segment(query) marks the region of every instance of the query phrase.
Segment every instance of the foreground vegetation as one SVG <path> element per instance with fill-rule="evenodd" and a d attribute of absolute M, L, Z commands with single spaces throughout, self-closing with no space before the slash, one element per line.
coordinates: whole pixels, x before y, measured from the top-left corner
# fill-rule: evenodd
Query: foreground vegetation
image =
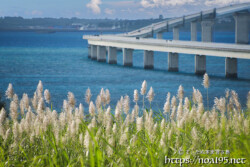
<path fill-rule="evenodd" d="M 243 111 L 239 102 L 236 91 L 226 91 L 225 97 L 214 100 L 214 106 L 209 112 L 204 109 L 202 93 L 194 87 L 192 100 L 184 96 L 184 90 L 181 85 L 176 96 L 172 96 L 168 92 L 165 104 L 163 108 L 163 112 L 152 111 L 149 106 L 138 106 L 139 97 L 152 103 L 154 96 L 154 91 L 151 87 L 146 95 L 147 84 L 144 80 L 140 93 L 136 89 L 134 92 L 133 103 L 128 96 L 121 97 L 117 104 L 113 111 L 109 106 L 110 98 L 109 90 L 101 90 L 94 104 L 91 100 L 91 93 L 89 89 L 86 92 L 85 102 L 88 104 L 88 112 L 85 112 L 82 104 L 76 107 L 73 93 L 68 92 L 68 99 L 63 101 L 63 110 L 59 113 L 51 109 L 50 94 L 48 90 L 43 90 L 42 82 L 39 83 L 32 99 L 29 99 L 27 94 L 23 94 L 23 98 L 19 101 L 10 83 L 6 93 L 7 98 L 10 99 L 10 106 L 8 114 L 3 108 L 0 113 L 0 166 L 182 166 L 200 166 L 202 162 L 177 164 L 165 164 L 165 155 L 169 158 L 181 158 L 190 159 L 223 157 L 236 158 L 244 158 L 246 159 L 241 166 L 249 166 L 250 154 L 249 111 L 250 113 L 250 91 L 248 94 L 247 108 Z M 207 90 L 209 86 L 209 80 L 207 75 L 205 75 L 203 85 Z M 221 166 L 230 166 L 223 161 Z M 217 166 L 217 164 L 209 164 L 212 166 Z M 129 108 L 134 105 L 132 109 Z"/>

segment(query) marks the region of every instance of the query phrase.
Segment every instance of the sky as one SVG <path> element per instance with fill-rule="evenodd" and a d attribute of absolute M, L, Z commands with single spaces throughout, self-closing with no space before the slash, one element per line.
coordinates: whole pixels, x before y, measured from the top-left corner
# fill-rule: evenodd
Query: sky
<path fill-rule="evenodd" d="M 164 18 L 181 16 L 201 11 L 201 10 L 212 9 L 218 7 L 226 6 L 232 4 L 234 4 L 250 2 L 250 0 L 0 0 L 0 17 L 9 16 L 21 16 L 25 18 L 49 17 L 58 18 L 62 17 L 67 18 L 75 17 L 92 19 L 96 18 L 125 19 L 139 19 L 158 18 L 161 13 L 164 17 Z"/>

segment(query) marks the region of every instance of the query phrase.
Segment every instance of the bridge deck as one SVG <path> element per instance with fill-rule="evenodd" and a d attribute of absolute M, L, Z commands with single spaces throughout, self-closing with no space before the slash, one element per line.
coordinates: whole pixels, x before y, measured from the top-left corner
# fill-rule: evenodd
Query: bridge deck
<path fill-rule="evenodd" d="M 188 54 L 206 55 L 211 56 L 227 57 L 234 58 L 250 59 L 250 45 L 234 44 L 214 43 L 208 42 L 186 41 L 163 40 L 161 39 L 153 39 L 141 38 L 137 39 L 133 37 L 125 37 L 115 36 L 104 35 L 100 36 L 83 36 L 83 39 L 87 39 L 90 45 L 107 46 L 115 47 L 120 48 L 125 48 L 141 50 L 146 50 L 166 52 L 172 52 Z"/>
<path fill-rule="evenodd" d="M 171 27 L 185 23 L 197 20 L 201 20 L 207 18 L 213 18 L 225 16 L 229 15 L 233 13 L 242 11 L 249 10 L 250 8 L 250 3 L 244 3 L 240 4 L 232 5 L 216 9 L 212 9 L 189 15 L 172 19 L 170 20 L 165 20 L 161 22 L 155 23 L 151 25 L 126 33 L 120 34 L 117 35 L 123 36 L 127 36 L 134 37 L 138 36 L 142 37 L 146 35 L 148 35 L 152 33 L 152 31 L 156 32 L 161 31 L 163 31 L 167 29 L 167 27 Z"/>

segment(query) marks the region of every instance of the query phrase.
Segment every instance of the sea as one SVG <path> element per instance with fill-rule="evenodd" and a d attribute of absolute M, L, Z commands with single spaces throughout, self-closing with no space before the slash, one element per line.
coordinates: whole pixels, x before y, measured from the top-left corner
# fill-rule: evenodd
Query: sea
<path fill-rule="evenodd" d="M 208 89 L 208 95 L 209 99 L 207 103 L 207 91 L 202 85 L 203 77 L 194 74 L 194 55 L 179 54 L 179 72 L 167 72 L 167 66 L 168 62 L 167 53 L 161 52 L 155 52 L 154 57 L 155 67 L 152 71 L 143 69 L 143 51 L 139 50 L 134 51 L 133 60 L 133 67 L 124 67 L 122 64 L 122 52 L 118 52 L 118 65 L 111 65 L 106 63 L 102 63 L 88 59 L 87 41 L 82 39 L 82 35 L 88 35 L 101 34 L 101 32 L 61 32 L 51 33 L 21 32 L 0 32 L 0 93 L 2 96 L 2 100 L 6 100 L 4 95 L 9 83 L 12 83 L 15 91 L 20 99 L 23 93 L 27 93 L 31 99 L 40 79 L 45 89 L 49 90 L 51 94 L 52 107 L 59 112 L 61 111 L 64 99 L 67 99 L 67 93 L 72 92 L 75 96 L 77 105 L 82 103 L 87 111 L 88 106 L 85 102 L 84 98 L 86 89 L 90 88 L 92 95 L 91 101 L 94 101 L 102 88 L 109 89 L 111 96 L 111 101 L 110 106 L 114 109 L 118 100 L 123 96 L 129 95 L 131 100 L 130 104 L 133 108 L 133 93 L 136 88 L 140 91 L 142 82 L 147 80 L 147 91 L 151 87 L 153 88 L 155 95 L 152 105 L 153 110 L 162 110 L 164 105 L 167 93 L 170 92 L 172 96 L 176 96 L 178 88 L 181 84 L 184 88 L 185 96 L 191 98 L 192 96 L 193 87 L 200 90 L 203 95 L 205 106 L 209 103 L 210 109 L 213 105 L 215 97 L 224 97 L 226 89 L 235 90 L 238 94 L 242 107 L 246 106 L 247 95 L 250 90 L 250 60 L 238 59 L 238 79 L 233 79 L 225 78 L 225 58 L 217 57 L 207 56 L 207 72 L 210 78 L 210 86 Z M 223 43 L 234 43 L 235 39 L 234 32 L 215 32 L 213 33 L 214 42 Z M 190 40 L 190 32 L 180 32 L 180 40 Z M 164 33 L 164 39 L 172 39 L 172 32 Z M 198 34 L 198 41 L 202 40 L 200 31 Z M 145 100 L 146 107 L 150 107 L 149 102 Z M 142 97 L 140 95 L 139 104 L 142 105 Z M 117 32 L 107 32 L 114 34 Z"/>

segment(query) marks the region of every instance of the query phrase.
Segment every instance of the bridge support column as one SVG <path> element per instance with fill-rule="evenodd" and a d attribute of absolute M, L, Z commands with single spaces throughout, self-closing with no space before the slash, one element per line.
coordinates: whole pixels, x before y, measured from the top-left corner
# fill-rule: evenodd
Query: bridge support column
<path fill-rule="evenodd" d="M 237 59 L 235 58 L 228 58 L 228 56 L 225 60 L 225 65 L 226 77 L 233 78 L 237 78 Z"/>
<path fill-rule="evenodd" d="M 234 14 L 235 24 L 235 43 L 238 44 L 248 44 L 249 42 L 249 31 L 248 33 L 249 27 L 248 22 L 250 18 L 250 13 L 244 12 L 246 13 L 236 13 Z M 225 71 L 226 77 L 231 78 L 237 78 L 237 59 L 235 58 L 225 58 Z"/>
<path fill-rule="evenodd" d="M 195 74 L 200 75 L 202 75 L 206 73 L 206 56 L 202 55 L 196 55 L 195 58 Z"/>
<path fill-rule="evenodd" d="M 178 72 L 176 71 L 178 71 L 178 60 L 179 58 L 178 53 L 173 53 L 169 52 L 168 57 L 168 71 Z"/>
<path fill-rule="evenodd" d="M 163 39 L 163 32 L 158 32 L 156 35 L 157 39 Z"/>
<path fill-rule="evenodd" d="M 126 66 L 132 66 L 133 64 L 133 49 L 131 49 L 123 48 L 123 65 Z"/>
<path fill-rule="evenodd" d="M 178 53 L 174 53 L 170 52 L 168 54 L 168 71 L 177 72 L 179 70 L 178 67 L 179 54 Z M 178 27 L 174 27 L 173 30 L 173 40 L 179 40 L 179 27 L 177 26 Z"/>
<path fill-rule="evenodd" d="M 97 58 L 97 46 L 95 45 L 91 45 L 91 58 L 92 60 L 96 60 Z"/>
<path fill-rule="evenodd" d="M 88 58 L 91 58 L 91 45 L 88 45 Z"/>
<path fill-rule="evenodd" d="M 153 38 L 153 33 L 146 35 L 145 38 Z"/>
<path fill-rule="evenodd" d="M 144 53 L 144 69 L 153 69 L 154 67 L 154 52 L 153 51 L 149 51 L 145 50 Z"/>
<path fill-rule="evenodd" d="M 97 61 L 100 62 L 106 62 L 106 47 L 104 46 L 97 46 Z"/>
<path fill-rule="evenodd" d="M 179 27 L 174 27 L 173 30 L 173 40 L 179 40 Z"/>
<path fill-rule="evenodd" d="M 195 21 L 193 22 L 191 22 L 191 41 L 197 41 L 197 22 Z"/>
<path fill-rule="evenodd" d="M 213 30 L 214 20 L 206 20 L 201 22 L 202 30 L 202 42 L 212 42 L 213 40 Z"/>
<path fill-rule="evenodd" d="M 202 30 L 202 42 L 212 42 L 213 38 L 213 30 L 214 20 L 206 20 L 201 22 Z M 206 73 L 206 56 L 204 55 L 196 55 L 195 58 L 195 74 L 200 75 L 202 75 Z"/>
<path fill-rule="evenodd" d="M 108 47 L 108 63 L 111 64 L 117 64 L 117 48 L 113 47 Z"/>
<path fill-rule="evenodd" d="M 235 15 L 234 13 L 235 25 L 235 43 L 240 44 L 248 44 L 249 42 L 249 38 L 248 33 L 249 35 L 249 30 L 248 26 L 249 28 L 248 22 L 250 18 L 250 13 L 236 13 Z"/>

